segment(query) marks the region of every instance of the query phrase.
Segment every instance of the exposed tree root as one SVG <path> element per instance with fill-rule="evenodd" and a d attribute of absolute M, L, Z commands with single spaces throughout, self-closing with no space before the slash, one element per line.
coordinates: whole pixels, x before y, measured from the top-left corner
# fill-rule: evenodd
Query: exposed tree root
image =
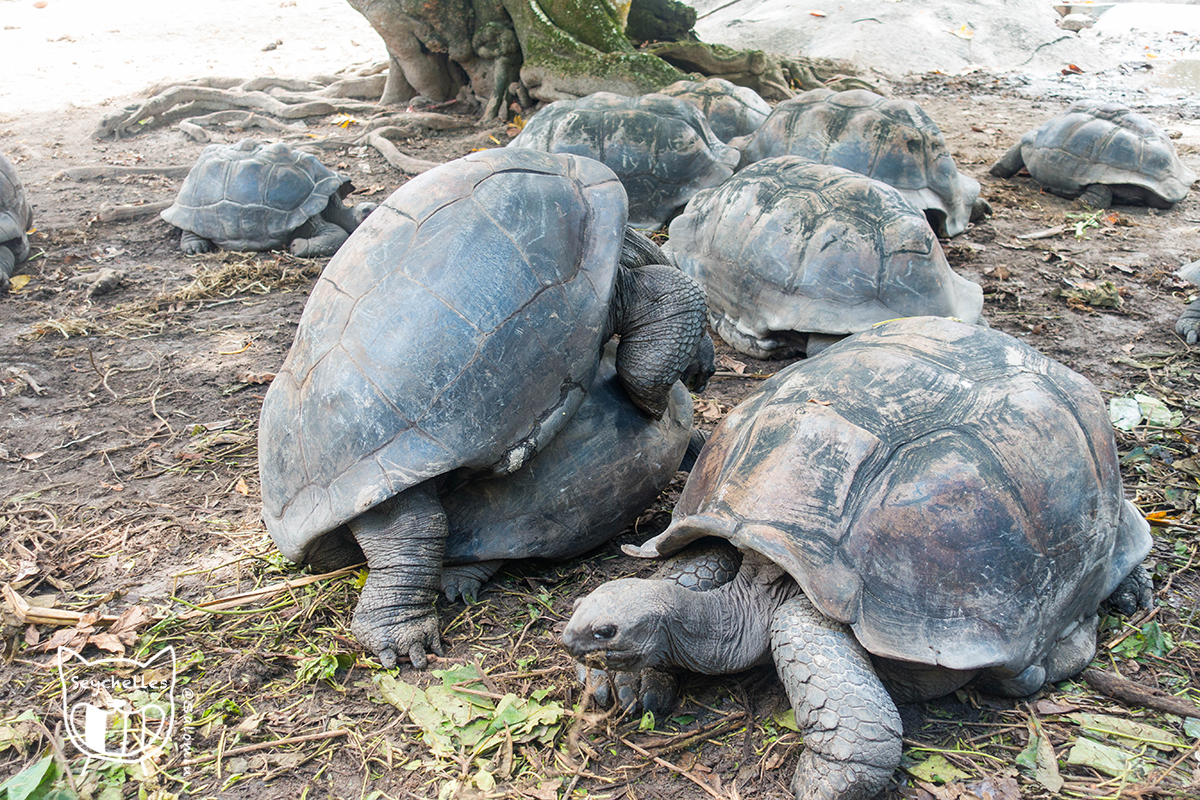
<path fill-rule="evenodd" d="M 788 58 L 758 50 L 735 50 L 729 47 L 701 42 L 664 42 L 649 46 L 646 51 L 686 72 L 700 73 L 709 77 L 722 78 L 739 85 L 748 86 L 770 101 L 782 101 L 795 96 L 796 92 L 820 88 L 829 88 L 836 91 L 855 89 L 877 90 L 873 85 L 854 76 L 853 65 L 828 59 Z"/>
<path fill-rule="evenodd" d="M 296 133 L 304 131 L 307 127 L 302 123 L 286 124 L 249 111 L 228 110 L 178 121 L 178 129 L 195 142 L 208 142 L 213 139 L 207 129 L 223 126 L 239 131 L 258 128 L 275 133 Z"/>
<path fill-rule="evenodd" d="M 368 133 L 364 138 L 365 142 L 376 148 L 390 165 L 404 174 L 412 176 L 420 174 L 439 165 L 439 162 L 434 162 L 413 158 L 402 153 L 387 137 L 395 135 L 404 139 L 409 135 L 399 128 L 391 127 L 385 127 Z"/>
<path fill-rule="evenodd" d="M 154 215 L 171 206 L 174 200 L 140 204 L 123 205 L 101 204 L 97 217 L 100 222 L 109 222 L 133 219 Z"/>

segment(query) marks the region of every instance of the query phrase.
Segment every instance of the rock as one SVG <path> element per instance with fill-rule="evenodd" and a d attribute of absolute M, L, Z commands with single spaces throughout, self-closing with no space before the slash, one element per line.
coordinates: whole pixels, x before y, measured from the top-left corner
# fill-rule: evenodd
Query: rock
<path fill-rule="evenodd" d="M 1072 13 L 1063 17 L 1057 23 L 1059 27 L 1068 30 L 1077 32 L 1083 29 L 1092 27 L 1096 21 L 1094 17 L 1085 13 Z"/>

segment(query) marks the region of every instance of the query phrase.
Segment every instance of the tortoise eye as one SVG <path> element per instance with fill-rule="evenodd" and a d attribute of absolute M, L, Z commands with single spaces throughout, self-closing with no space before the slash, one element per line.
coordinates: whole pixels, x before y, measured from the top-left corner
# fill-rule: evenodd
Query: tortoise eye
<path fill-rule="evenodd" d="M 617 633 L 617 629 L 615 625 L 611 624 L 606 624 L 601 626 L 593 631 L 593 637 L 596 639 L 613 639 Z"/>

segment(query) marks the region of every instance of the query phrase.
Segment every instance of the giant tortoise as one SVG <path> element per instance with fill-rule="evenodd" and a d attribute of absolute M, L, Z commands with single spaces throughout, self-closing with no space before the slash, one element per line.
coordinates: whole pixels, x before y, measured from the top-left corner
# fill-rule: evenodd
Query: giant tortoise
<path fill-rule="evenodd" d="M 923 214 L 893 187 L 852 171 L 791 156 L 782 156 L 753 163 L 720 186 L 698 193 L 670 226 L 669 251 L 682 268 L 705 289 L 711 327 L 737 351 L 758 358 L 810 356 L 829 343 L 890 318 L 921 315 L 954 316 L 973 323 L 979 320 L 984 299 L 981 287 L 953 272 Z"/>
<path fill-rule="evenodd" d="M 723 142 L 754 133 L 771 113 L 771 106 L 752 88 L 737 85 L 721 78 L 710 78 L 702 81 L 680 80 L 660 90 L 660 94 L 678 98 L 694 106 L 703 113 L 714 134 Z"/>
<path fill-rule="evenodd" d="M 317 158 L 281 143 L 269 144 L 248 138 L 233 145 L 215 144 L 206 147 L 187 176 L 174 204 L 160 213 L 163 219 L 181 230 L 181 249 L 189 255 L 214 251 L 215 246 L 234 251 L 263 251 L 287 247 L 295 256 L 310 257 L 332 255 L 376 205 L 363 202 L 350 209 L 343 205 L 342 197 L 351 190 L 349 180 L 324 166 Z"/>
<path fill-rule="evenodd" d="M 797 798 L 869 798 L 882 788 L 900 761 L 902 729 L 896 703 L 944 696 L 973 680 L 984 690 L 1020 697 L 1083 670 L 1095 653 L 1099 606 L 1107 599 L 1126 612 L 1151 603 L 1150 576 L 1140 564 L 1152 545 L 1147 522 L 1123 495 L 1114 437 L 1102 396 L 1086 379 L 1004 333 L 942 318 L 916 317 L 879 324 L 777 374 L 723 419 L 699 457 L 665 531 L 631 553 L 650 556 L 671 554 L 707 536 L 727 540 L 742 552 L 741 568 L 719 587 L 702 592 L 670 580 L 623 579 L 604 584 L 579 603 L 562 636 L 574 657 L 644 681 L 643 697 L 654 697 L 662 669 L 724 675 L 772 659 L 803 731 L 804 749 L 792 784 Z"/>
<path fill-rule="evenodd" d="M 281 552 L 295 563 L 327 562 L 339 539 L 328 535 L 345 526 L 371 567 L 353 619 L 353 633 L 389 667 L 406 654 L 418 668 L 426 664 L 426 651 L 442 652 L 433 601 L 440 584 L 448 522 L 437 492 L 441 483 L 467 472 L 506 474 L 517 470 L 554 438 L 579 407 L 597 370 L 603 346 L 613 334 L 621 336 L 615 363 L 623 388 L 644 413 L 661 418 L 674 383 L 692 363 L 704 335 L 704 295 L 692 280 L 664 263 L 639 266 L 656 247 L 626 228 L 626 194 L 612 171 L 590 159 L 511 148 L 478 152 L 428 171 L 399 188 L 363 223 L 325 268 L 307 303 L 290 352 L 265 397 L 258 431 L 264 522 Z M 637 245 L 627 254 L 622 244 L 631 236 Z"/>
<path fill-rule="evenodd" d="M 991 211 L 988 203 L 979 197 L 979 182 L 959 171 L 936 122 L 915 101 L 884 97 L 867 90 L 835 91 L 815 88 L 778 104 L 754 134 L 732 140 L 730 144 L 742 151 L 741 166 L 775 156 L 792 155 L 849 169 L 887 183 L 902 192 L 918 208 L 925 212 L 938 235 L 954 237 L 966 230 L 968 222 L 978 220 Z"/>
<path fill-rule="evenodd" d="M 0 153 L 0 293 L 8 290 L 14 267 L 28 258 L 29 248 L 27 232 L 32 227 L 32 212 L 26 193 L 13 164 L 7 157 Z"/>
<path fill-rule="evenodd" d="M 698 109 L 679 99 L 658 94 L 629 97 L 607 92 L 598 92 L 579 99 L 555 101 L 536 113 L 508 146 L 585 156 L 601 161 L 617 174 L 629 195 L 629 224 L 637 228 L 659 228 L 699 190 L 717 185 L 732 175 L 738 161 L 738 152 L 717 138 Z"/>
<path fill-rule="evenodd" d="M 1119 103 L 1079 100 L 1035 130 L 1029 131 L 990 168 L 991 175 L 1007 178 L 1013 176 L 1024 166 L 1034 180 L 1052 193 L 1079 201 L 1094 208 L 1106 208 L 1114 202 L 1170 208 L 1185 197 L 1197 176 L 1180 161 L 1168 134 L 1148 118 Z"/>

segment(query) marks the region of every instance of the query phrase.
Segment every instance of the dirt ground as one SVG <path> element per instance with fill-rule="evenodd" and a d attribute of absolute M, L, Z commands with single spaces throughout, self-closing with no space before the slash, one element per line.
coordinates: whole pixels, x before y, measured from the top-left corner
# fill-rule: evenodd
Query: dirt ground
<path fill-rule="evenodd" d="M 802 745 L 786 725 L 786 701 L 770 670 L 689 682 L 678 715 L 653 726 L 573 708 L 581 696 L 569 661 L 554 639 L 577 599 L 605 580 L 648 568 L 621 555 L 617 543 L 642 540 L 664 527 L 680 480 L 615 543 L 576 563 L 512 565 L 473 604 L 439 602 L 449 654 L 436 667 L 479 665 L 492 698 L 508 693 L 564 708 L 564 716 L 528 743 L 510 740 L 487 758 L 437 754 L 412 719 L 384 702 L 377 663 L 364 655 L 347 630 L 359 575 L 329 578 L 223 610 L 195 612 L 196 605 L 298 577 L 276 554 L 260 522 L 255 430 L 263 393 L 289 348 L 307 294 L 322 264 L 282 254 L 183 256 L 174 230 L 156 216 L 101 223 L 102 206 L 169 201 L 181 182 L 153 175 L 84 180 L 66 176 L 71 167 L 190 165 L 203 147 L 170 127 L 116 142 L 88 138 L 110 106 L 0 117 L 0 147 L 17 165 L 35 207 L 34 257 L 22 270 L 29 280 L 0 301 L 0 582 L 36 605 L 114 616 L 143 605 L 148 614 L 122 644 L 127 657 L 175 645 L 182 681 L 196 697 L 185 723 L 190 749 L 173 748 L 150 773 L 122 765 L 81 773 L 84 760 L 64 739 L 52 645 L 68 643 L 97 658 L 95 617 L 66 626 L 24 624 L 4 605 L 4 681 L 0 682 L 0 779 L 17 774 L 51 751 L 71 762 L 74 776 L 56 781 L 92 796 L 296 797 L 783 798 Z M 1172 273 L 1200 255 L 1200 195 L 1194 193 L 1168 213 L 1128 206 L 1098 215 L 1042 191 L 1027 178 L 993 180 L 986 169 L 1012 142 L 1084 91 L 1067 83 L 1031 92 L 1021 80 L 977 73 L 896 83 L 893 94 L 916 99 L 940 124 L 961 170 L 979 179 L 995 214 L 944 245 L 956 270 L 984 286 L 987 321 L 1091 378 L 1110 399 L 1145 394 L 1176 415 L 1118 432 L 1127 495 L 1156 523 L 1154 614 L 1106 623 L 1097 665 L 1195 702 L 1196 494 L 1200 358 L 1173 333 L 1174 322 L 1195 290 Z M 904 709 L 906 756 L 887 797 L 1200 796 L 1195 730 L 1183 718 L 1123 705 L 1070 680 L 1021 702 L 969 692 Z M 1088 764 L 1067 764 L 1079 732 L 1072 710 L 1141 721 L 1180 738 L 1179 746 L 1156 749 L 1118 739 L 1137 762 L 1114 777 Z M 759 383 L 736 373 L 774 373 L 782 364 L 745 359 L 720 346 L 723 370 L 698 400 L 699 417 L 707 428 Z M 381 200 L 406 179 L 369 147 L 348 146 L 319 152 L 325 163 L 352 176 L 359 199 Z M 508 140 L 504 127 L 420 135 L 400 145 L 408 155 L 440 162 Z M 1186 163 L 1200 172 L 1197 108 L 1180 102 L 1143 108 L 1164 127 L 1184 133 L 1175 143 Z M 1018 756 L 1042 739 L 1055 749 L 1065 784 L 1055 791 Z M 284 140 L 299 144 L 346 132 L 329 117 Z M 119 285 L 103 294 L 89 288 L 105 269 L 121 272 Z M 433 678 L 403 667 L 395 679 L 423 686 Z M 920 772 L 937 754 L 955 771 Z M 496 788 L 471 780 L 485 764 Z"/>

